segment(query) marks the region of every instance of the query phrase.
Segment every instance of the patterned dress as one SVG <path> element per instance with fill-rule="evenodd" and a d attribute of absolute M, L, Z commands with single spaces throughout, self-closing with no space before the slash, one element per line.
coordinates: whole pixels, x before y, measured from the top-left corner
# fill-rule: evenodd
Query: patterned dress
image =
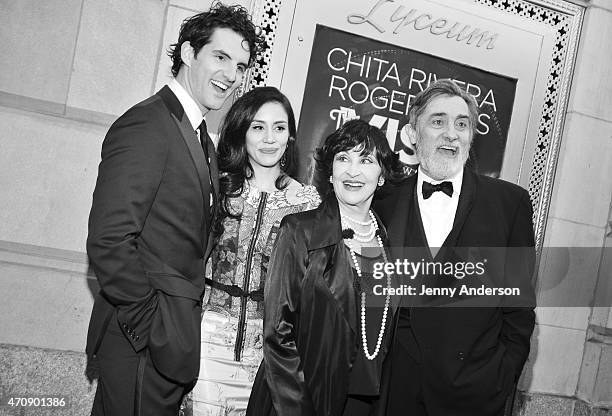
<path fill-rule="evenodd" d="M 230 202 L 231 211 L 242 214 L 240 219 L 228 218 L 224 219 L 224 231 L 217 246 L 213 251 L 209 265 L 212 288 L 207 288 L 208 297 L 204 301 L 202 328 L 200 374 L 192 395 L 193 416 L 245 415 L 253 381 L 262 358 L 263 332 L 263 290 L 268 262 L 281 220 L 285 215 L 315 208 L 321 201 L 314 186 L 305 186 L 293 181 L 287 188 L 269 193 L 260 191 L 247 183 L 241 195 Z"/>

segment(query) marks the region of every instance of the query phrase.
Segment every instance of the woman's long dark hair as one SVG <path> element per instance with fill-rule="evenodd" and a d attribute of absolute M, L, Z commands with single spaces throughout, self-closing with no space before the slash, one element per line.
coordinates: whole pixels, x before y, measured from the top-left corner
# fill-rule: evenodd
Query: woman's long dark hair
<path fill-rule="evenodd" d="M 246 134 L 256 114 L 263 105 L 270 102 L 279 103 L 284 108 L 288 120 L 289 138 L 285 152 L 281 159 L 281 174 L 276 180 L 275 185 L 277 189 L 282 189 L 288 185 L 287 177 L 294 177 L 297 171 L 296 125 L 293 111 L 288 98 L 275 87 L 257 87 L 246 93 L 233 103 L 222 124 L 217 152 L 220 175 L 220 212 L 215 222 L 214 231 L 218 236 L 223 232 L 222 223 L 223 219 L 227 217 L 239 218 L 241 213 L 232 212 L 230 205 L 230 199 L 238 196 L 243 192 L 244 182 L 253 177 L 253 170 L 246 149 Z"/>

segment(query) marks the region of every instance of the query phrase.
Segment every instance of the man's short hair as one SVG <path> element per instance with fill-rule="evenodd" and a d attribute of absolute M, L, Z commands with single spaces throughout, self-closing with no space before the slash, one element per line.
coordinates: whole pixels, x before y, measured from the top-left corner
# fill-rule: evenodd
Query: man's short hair
<path fill-rule="evenodd" d="M 416 124 L 419 118 L 422 114 L 429 103 L 438 96 L 448 96 L 452 97 L 457 96 L 463 99 L 468 106 L 471 134 L 473 138 L 478 120 L 479 111 L 478 106 L 473 96 L 462 90 L 456 83 L 449 79 L 441 79 L 431 84 L 424 90 L 417 94 L 409 109 L 409 123 L 416 129 Z"/>
<path fill-rule="evenodd" d="M 196 56 L 203 46 L 209 43 L 215 29 L 220 28 L 227 28 L 232 30 L 241 35 L 248 42 L 250 56 L 249 59 L 249 65 L 251 65 L 263 41 L 263 37 L 258 33 L 260 32 L 251 21 L 248 11 L 243 7 L 238 5 L 230 6 L 217 2 L 208 11 L 200 13 L 184 20 L 181 26 L 178 41 L 169 48 L 168 53 L 173 62 L 172 67 L 172 75 L 176 77 L 183 63 L 181 57 L 181 46 L 184 42 L 189 41 L 193 49 Z"/>

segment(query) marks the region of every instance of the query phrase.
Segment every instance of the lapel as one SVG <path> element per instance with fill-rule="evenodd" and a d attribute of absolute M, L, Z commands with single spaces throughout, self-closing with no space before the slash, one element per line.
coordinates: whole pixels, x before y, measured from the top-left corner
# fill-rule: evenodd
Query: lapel
<path fill-rule="evenodd" d="M 418 190 L 416 184 L 416 174 L 415 177 L 415 185 L 411 193 L 411 196 L 413 203 L 411 204 L 414 208 L 410 220 L 412 223 L 411 231 L 409 236 L 410 240 L 406 242 L 408 247 L 418 247 L 429 248 L 426 251 L 432 259 L 435 254 L 431 252 L 424 228 L 418 201 Z"/>
<path fill-rule="evenodd" d="M 324 278 L 335 300 L 343 311 L 347 322 L 354 334 L 358 334 L 355 292 L 353 285 L 353 272 L 350 257 L 343 243 L 338 203 L 334 195 L 329 195 L 316 210 L 310 241 L 307 246 L 309 254 L 323 250 L 328 254 L 322 257 L 327 261 L 328 265 L 322 265 L 324 272 Z"/>
<path fill-rule="evenodd" d="M 215 173 L 210 168 L 210 176 L 202 146 L 180 102 L 168 86 L 164 86 L 157 94 L 164 102 L 181 134 L 182 139 L 186 145 L 198 177 L 203 200 L 202 225 L 202 243 L 206 258 L 212 247 L 212 234 L 210 231 L 212 223 L 209 211 L 210 200 L 209 199 L 211 182 L 212 182 L 214 191 L 218 191 L 218 180 L 216 156 L 214 152 L 210 153 L 211 161 L 214 160 L 215 168 Z M 214 180 L 211 180 L 211 175 Z"/>
<path fill-rule="evenodd" d="M 219 202 L 219 175 L 218 164 L 215 147 L 208 134 L 207 135 L 207 140 L 209 159 L 209 164 L 210 182 L 212 185 L 213 202 L 210 217 L 210 225 L 214 224 L 215 219 L 218 214 Z M 212 250 L 214 241 L 214 234 L 209 226 L 208 239 L 204 259 L 206 260 Z"/>
<path fill-rule="evenodd" d="M 210 161 L 209 165 L 210 169 L 210 177 L 211 175 L 210 181 L 212 185 L 213 189 L 213 194 L 216 200 L 218 200 L 219 194 L 219 174 L 218 163 L 216 155 L 216 150 L 213 143 L 210 137 L 208 141 L 209 145 L 208 153 L 209 151 Z M 216 203 L 215 206 L 216 209 Z"/>
<path fill-rule="evenodd" d="M 423 227 L 417 195 L 417 173 L 408 179 L 407 185 L 406 196 L 402 201 L 406 205 L 405 212 L 405 223 L 401 230 L 403 230 L 404 235 L 402 240 L 399 240 L 404 247 L 421 247 L 426 248 L 428 245 L 425 232 Z"/>
<path fill-rule="evenodd" d="M 172 92 L 168 86 L 165 86 L 156 94 L 161 97 L 166 106 L 169 110 L 174 121 L 181 133 L 182 138 L 187 146 L 190 155 L 198 176 L 202 193 L 208 199 L 210 181 L 206 164 L 204 153 L 196 134 L 180 102 Z"/>
<path fill-rule="evenodd" d="M 340 217 L 339 209 L 337 201 L 334 195 L 329 195 L 324 199 L 320 205 L 315 211 L 315 219 L 310 240 L 309 239 L 308 249 L 313 250 L 339 244 L 342 240 Z"/>
<path fill-rule="evenodd" d="M 452 229 L 443 244 L 443 247 L 455 247 L 464 224 L 472 208 L 477 190 L 477 185 L 475 175 L 471 170 L 464 168 L 462 187 L 459 198 L 457 209 L 454 220 Z"/>

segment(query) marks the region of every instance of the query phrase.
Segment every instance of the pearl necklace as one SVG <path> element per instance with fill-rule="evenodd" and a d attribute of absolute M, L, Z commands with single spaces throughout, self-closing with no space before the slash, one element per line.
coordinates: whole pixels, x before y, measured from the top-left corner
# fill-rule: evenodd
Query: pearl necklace
<path fill-rule="evenodd" d="M 354 234 L 353 238 L 358 242 L 365 243 L 373 240 L 377 230 L 378 230 L 378 226 L 374 215 L 371 210 L 369 212 L 370 220 L 365 222 L 360 222 L 352 218 L 345 215 L 341 214 L 341 224 L 343 229 L 351 229 Z M 368 225 L 370 226 L 368 231 L 364 233 L 355 230 L 349 227 L 346 220 L 348 220 L 351 222 L 365 226 Z"/>
<path fill-rule="evenodd" d="M 370 216 L 370 220 L 364 221 L 359 221 L 347 215 L 342 214 L 343 219 L 349 220 L 349 222 L 353 222 L 352 223 L 364 226 L 371 225 L 373 220 L 374 221 L 375 221 L 371 209 L 369 212 Z"/>
<path fill-rule="evenodd" d="M 387 318 L 390 301 L 390 297 L 389 290 L 387 290 L 381 323 L 381 327 L 379 332 L 375 349 L 371 355 L 369 352 L 366 331 L 366 296 L 365 292 L 361 292 L 361 322 L 362 344 L 363 350 L 365 355 L 368 360 L 374 360 L 379 353 L 386 326 L 386 322 Z M 362 276 L 362 272 L 356 257 L 356 253 L 349 244 L 349 251 L 359 279 L 361 280 Z M 383 256 L 384 262 L 387 263 L 387 258 L 381 238 L 378 234 L 377 237 L 377 241 Z M 375 231 L 378 230 L 378 225 L 371 210 L 370 212 L 371 222 L 374 226 Z M 391 288 L 391 276 L 387 273 L 387 289 Z"/>

